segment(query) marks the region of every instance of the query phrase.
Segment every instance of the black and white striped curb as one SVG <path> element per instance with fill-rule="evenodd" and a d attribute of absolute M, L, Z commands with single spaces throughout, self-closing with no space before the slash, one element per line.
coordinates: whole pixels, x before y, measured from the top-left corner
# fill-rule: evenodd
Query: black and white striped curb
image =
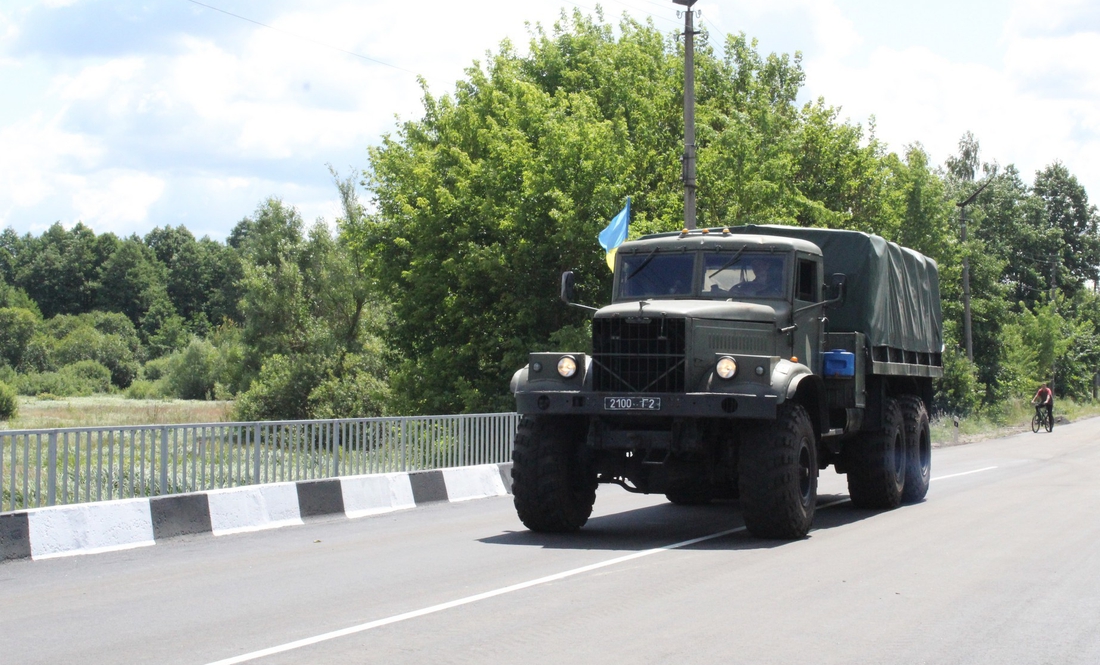
<path fill-rule="evenodd" d="M 224 535 L 302 524 L 304 519 L 341 514 L 353 518 L 407 509 L 433 502 L 454 502 L 511 494 L 511 463 L 505 463 L 416 472 L 352 476 L 319 480 L 268 484 L 184 494 L 58 506 L 0 514 L 0 561 L 30 558 L 36 560 L 149 546 L 168 538 L 196 534 Z"/>

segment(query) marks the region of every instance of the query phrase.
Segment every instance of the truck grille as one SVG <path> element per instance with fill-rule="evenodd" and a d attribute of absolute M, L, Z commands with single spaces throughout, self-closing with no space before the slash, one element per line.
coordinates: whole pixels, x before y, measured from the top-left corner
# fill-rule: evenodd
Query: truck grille
<path fill-rule="evenodd" d="M 598 318 L 593 320 L 593 390 L 608 392 L 685 392 L 685 320 L 681 318 L 651 317 L 628 317 L 624 318 Z"/>

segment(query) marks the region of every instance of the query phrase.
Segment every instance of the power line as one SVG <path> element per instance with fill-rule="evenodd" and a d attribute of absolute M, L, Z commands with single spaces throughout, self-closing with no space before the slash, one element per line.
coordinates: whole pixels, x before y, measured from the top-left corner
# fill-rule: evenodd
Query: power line
<path fill-rule="evenodd" d="M 710 28 L 716 32 L 721 39 L 721 42 L 724 46 L 727 36 L 728 35 L 721 30 L 711 21 L 704 15 L 702 16 L 703 22 L 707 24 Z"/>
<path fill-rule="evenodd" d="M 268 29 L 336 51 L 371 62 L 403 71 L 416 76 L 417 72 L 358 53 L 344 49 L 301 35 L 284 30 L 228 11 L 196 0 L 185 0 L 191 3 Z"/>

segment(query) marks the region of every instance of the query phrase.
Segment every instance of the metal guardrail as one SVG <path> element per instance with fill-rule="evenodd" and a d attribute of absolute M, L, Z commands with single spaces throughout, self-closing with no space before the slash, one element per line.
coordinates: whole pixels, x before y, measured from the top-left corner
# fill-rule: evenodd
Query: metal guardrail
<path fill-rule="evenodd" d="M 297 421 L 277 421 L 19 430 L 0 430 L 0 512 L 56 505 L 189 492 L 263 483 L 327 478 L 348 475 L 416 470 L 508 462 L 519 417 L 516 413 Z"/>

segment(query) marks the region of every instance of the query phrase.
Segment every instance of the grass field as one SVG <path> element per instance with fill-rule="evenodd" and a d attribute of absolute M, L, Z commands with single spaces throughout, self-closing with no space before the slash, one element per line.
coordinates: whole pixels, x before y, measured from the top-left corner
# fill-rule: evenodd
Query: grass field
<path fill-rule="evenodd" d="M 18 416 L 10 421 L 0 422 L 0 429 L 38 429 L 72 427 L 225 422 L 231 419 L 231 401 L 176 400 L 136 400 L 115 396 L 92 396 L 43 400 L 30 397 L 20 397 Z"/>

